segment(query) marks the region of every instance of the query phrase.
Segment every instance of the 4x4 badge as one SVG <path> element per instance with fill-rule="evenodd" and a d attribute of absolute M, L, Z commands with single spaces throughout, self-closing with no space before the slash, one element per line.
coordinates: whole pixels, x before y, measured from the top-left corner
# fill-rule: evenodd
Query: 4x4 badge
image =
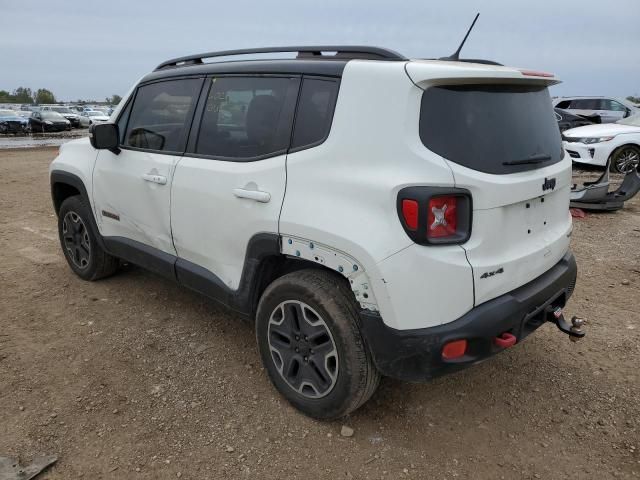
<path fill-rule="evenodd" d="M 494 276 L 498 274 L 500 274 L 504 273 L 504 270 L 501 266 L 500 268 L 494 271 L 486 272 L 481 275 L 480 278 L 483 279 Z"/>
<path fill-rule="evenodd" d="M 542 185 L 542 190 L 545 191 L 550 189 L 552 190 L 555 188 L 556 184 L 556 180 L 555 178 L 551 178 L 549 179 L 545 177 L 545 181 Z"/>

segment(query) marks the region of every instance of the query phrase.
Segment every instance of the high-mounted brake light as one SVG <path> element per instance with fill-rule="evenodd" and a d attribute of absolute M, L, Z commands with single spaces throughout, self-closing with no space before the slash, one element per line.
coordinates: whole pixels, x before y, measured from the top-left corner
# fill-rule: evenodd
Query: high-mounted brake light
<path fill-rule="evenodd" d="M 472 207 L 471 195 L 469 190 L 458 188 L 421 186 L 405 187 L 398 193 L 397 204 L 397 210 L 402 226 L 409 237 L 417 244 L 426 245 L 461 244 L 467 241 L 471 235 Z"/>
<path fill-rule="evenodd" d="M 521 74 L 525 76 L 533 76 L 549 78 L 554 77 L 555 75 L 551 73 L 538 71 L 530 70 L 520 70 Z"/>
<path fill-rule="evenodd" d="M 455 235 L 457 230 L 457 197 L 453 196 L 438 196 L 430 198 L 428 205 L 427 230 L 427 237 L 432 238 L 436 238 L 449 237 Z"/>

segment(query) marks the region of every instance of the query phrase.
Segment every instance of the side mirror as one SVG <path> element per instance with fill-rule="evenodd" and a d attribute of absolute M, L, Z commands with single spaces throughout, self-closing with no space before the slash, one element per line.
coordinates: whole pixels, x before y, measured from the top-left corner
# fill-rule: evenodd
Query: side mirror
<path fill-rule="evenodd" d="M 628 108 L 625 109 L 624 118 L 625 118 L 629 117 L 631 114 L 631 110 Z"/>
<path fill-rule="evenodd" d="M 90 144 L 97 149 L 103 149 L 110 150 L 117 154 L 120 152 L 119 145 L 119 130 L 117 124 L 109 123 L 104 123 L 100 124 L 93 124 L 89 131 Z"/>

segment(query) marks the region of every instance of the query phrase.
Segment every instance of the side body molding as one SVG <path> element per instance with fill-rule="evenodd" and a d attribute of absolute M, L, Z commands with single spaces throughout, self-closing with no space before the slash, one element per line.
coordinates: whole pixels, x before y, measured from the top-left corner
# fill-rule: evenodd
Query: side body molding
<path fill-rule="evenodd" d="M 163 277 L 174 281 L 209 298 L 219 302 L 244 316 L 251 316 L 255 307 L 254 301 L 257 297 L 257 290 L 260 286 L 261 263 L 268 258 L 280 255 L 279 236 L 274 233 L 261 233 L 253 236 L 249 241 L 242 274 L 238 289 L 232 290 L 218 277 L 212 272 L 194 263 L 167 253 L 155 248 L 127 238 L 111 236 L 103 239 L 107 251 L 117 257 L 142 267 Z"/>

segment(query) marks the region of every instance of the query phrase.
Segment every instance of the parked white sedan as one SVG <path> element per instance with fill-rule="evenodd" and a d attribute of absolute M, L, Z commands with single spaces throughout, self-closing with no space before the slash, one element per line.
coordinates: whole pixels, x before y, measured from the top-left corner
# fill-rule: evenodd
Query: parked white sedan
<path fill-rule="evenodd" d="M 622 119 L 614 123 L 589 125 L 563 131 L 563 144 L 566 151 L 574 162 L 599 166 L 605 166 L 611 158 L 611 169 L 616 172 L 625 173 L 638 168 L 640 161 L 640 114 L 636 114 L 626 118 Z"/>
<path fill-rule="evenodd" d="M 89 124 L 99 123 L 103 123 L 109 121 L 110 116 L 109 118 L 104 112 L 100 111 L 86 111 L 82 113 L 82 116 L 87 117 L 89 120 Z"/>

